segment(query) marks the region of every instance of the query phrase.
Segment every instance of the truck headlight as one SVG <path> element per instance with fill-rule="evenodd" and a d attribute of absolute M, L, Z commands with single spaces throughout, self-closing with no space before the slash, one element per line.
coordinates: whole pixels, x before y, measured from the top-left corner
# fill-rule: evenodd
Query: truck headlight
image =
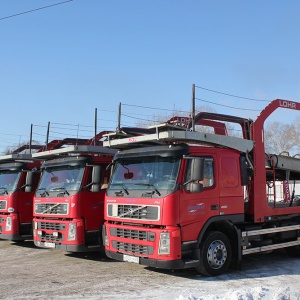
<path fill-rule="evenodd" d="M 68 232 L 68 240 L 71 241 L 75 240 L 76 238 L 76 223 L 69 223 Z"/>
<path fill-rule="evenodd" d="M 109 242 L 107 233 L 107 229 L 106 226 L 103 226 L 102 234 L 103 242 L 104 246 L 109 246 Z"/>
<path fill-rule="evenodd" d="M 12 229 L 12 217 L 7 217 L 6 220 L 6 231 L 11 231 Z"/>
<path fill-rule="evenodd" d="M 170 233 L 168 232 L 161 232 L 160 235 L 159 246 L 158 253 L 159 255 L 163 255 L 170 254 Z"/>

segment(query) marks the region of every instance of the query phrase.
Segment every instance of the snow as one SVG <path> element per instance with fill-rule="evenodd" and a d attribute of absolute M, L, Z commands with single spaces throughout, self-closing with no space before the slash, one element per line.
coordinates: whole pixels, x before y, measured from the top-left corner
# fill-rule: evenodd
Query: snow
<path fill-rule="evenodd" d="M 226 274 L 215 277 L 204 277 L 198 274 L 194 269 L 176 270 L 160 270 L 146 267 L 132 263 L 113 261 L 98 253 L 72 254 L 62 251 L 43 249 L 36 248 L 31 241 L 19 244 L 12 243 L 7 241 L 0 241 L 0 268 L 1 272 L 0 291 L 0 299 L 88 299 L 92 300 L 101 299 L 130 300 L 128 299 L 179 300 L 274 300 L 300 299 L 300 259 L 296 257 L 290 257 L 282 250 L 268 254 L 248 255 L 244 257 L 241 270 L 230 270 Z"/>

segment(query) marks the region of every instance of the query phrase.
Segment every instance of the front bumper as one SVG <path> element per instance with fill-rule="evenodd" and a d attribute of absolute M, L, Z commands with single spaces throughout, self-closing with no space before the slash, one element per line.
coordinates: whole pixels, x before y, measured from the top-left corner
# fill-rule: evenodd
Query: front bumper
<path fill-rule="evenodd" d="M 71 252 L 83 252 L 94 251 L 96 250 L 94 246 L 92 249 L 83 244 L 75 245 L 60 244 L 50 243 L 46 244 L 45 242 L 41 242 L 36 240 L 34 240 L 35 247 L 36 246 L 40 248 L 51 249 L 61 250 Z M 49 245 L 50 244 L 53 246 L 49 247 Z M 99 245 L 99 249 L 100 251 L 100 247 Z"/>
<path fill-rule="evenodd" d="M 142 257 L 139 257 L 139 264 L 142 265 L 155 268 L 166 269 L 181 269 L 185 268 L 194 267 L 189 265 L 187 267 L 186 263 L 182 260 L 159 260 Z M 114 252 L 107 250 L 105 250 L 107 257 L 120 261 L 123 261 L 123 254 L 121 253 Z"/>

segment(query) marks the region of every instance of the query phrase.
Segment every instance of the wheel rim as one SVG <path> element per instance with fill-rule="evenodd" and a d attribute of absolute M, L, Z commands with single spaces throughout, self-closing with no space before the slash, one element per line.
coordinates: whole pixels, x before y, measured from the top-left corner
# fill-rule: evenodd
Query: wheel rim
<path fill-rule="evenodd" d="M 227 258 L 227 250 L 225 245 L 222 241 L 218 240 L 211 243 L 208 249 L 207 254 L 207 260 L 210 266 L 214 269 L 218 269 L 222 267 L 225 263 Z"/>

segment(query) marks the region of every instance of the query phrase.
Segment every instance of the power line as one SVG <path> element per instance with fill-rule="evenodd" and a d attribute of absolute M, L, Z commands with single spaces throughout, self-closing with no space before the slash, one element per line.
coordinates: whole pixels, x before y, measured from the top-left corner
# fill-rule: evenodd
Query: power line
<path fill-rule="evenodd" d="M 74 124 L 60 123 L 52 122 L 54 123 L 49 123 L 52 124 L 61 125 L 70 126 L 79 127 L 77 126 L 82 127 L 90 127 L 88 128 L 94 127 L 92 125 L 88 125 Z"/>
<path fill-rule="evenodd" d="M 175 110 L 160 108 L 150 107 L 135 105 L 126 104 L 122 103 L 122 107 L 123 105 L 125 106 L 129 106 L 139 108 L 144 108 L 156 110 L 161 110 L 162 112 L 162 110 L 170 112 L 172 112 Z M 182 112 L 189 113 L 188 111 L 176 110 L 178 112 Z"/>
<path fill-rule="evenodd" d="M 254 101 L 263 102 L 271 102 L 270 100 L 260 99 L 249 98 L 235 95 L 230 94 L 226 93 L 213 90 L 198 86 L 194 86 L 197 88 L 212 92 L 224 95 L 233 97 L 243 99 Z"/>
<path fill-rule="evenodd" d="M 132 119 L 133 119 L 145 121 L 149 121 L 149 119 L 145 119 L 131 116 L 124 114 L 121 115 Z"/>
<path fill-rule="evenodd" d="M 90 132 L 94 132 L 91 130 L 87 130 L 76 128 L 71 128 L 65 129 L 67 128 L 57 127 L 54 126 L 50 129 L 59 129 L 71 131 L 78 131 L 83 132 L 81 131 Z"/>
<path fill-rule="evenodd" d="M 0 21 L 2 21 L 2 20 L 10 18 L 19 16 L 25 14 L 33 12 L 44 9 L 59 5 L 74 1 L 75 0 L 68 0 L 66 1 L 65 1 L 54 4 L 46 6 L 31 10 L 27 11 L 12 15 L 0 18 Z"/>
<path fill-rule="evenodd" d="M 46 125 L 32 124 L 34 127 L 39 127 L 46 128 L 47 126 Z"/>
<path fill-rule="evenodd" d="M 97 121 L 101 121 L 110 122 L 114 122 L 115 124 L 116 120 L 102 119 L 97 119 Z"/>
<path fill-rule="evenodd" d="M 260 112 L 261 110 L 250 109 L 244 108 L 239 108 L 226 105 L 224 105 L 213 102 L 198 98 L 194 98 L 197 100 L 213 104 L 225 107 L 239 110 L 254 111 Z"/>

